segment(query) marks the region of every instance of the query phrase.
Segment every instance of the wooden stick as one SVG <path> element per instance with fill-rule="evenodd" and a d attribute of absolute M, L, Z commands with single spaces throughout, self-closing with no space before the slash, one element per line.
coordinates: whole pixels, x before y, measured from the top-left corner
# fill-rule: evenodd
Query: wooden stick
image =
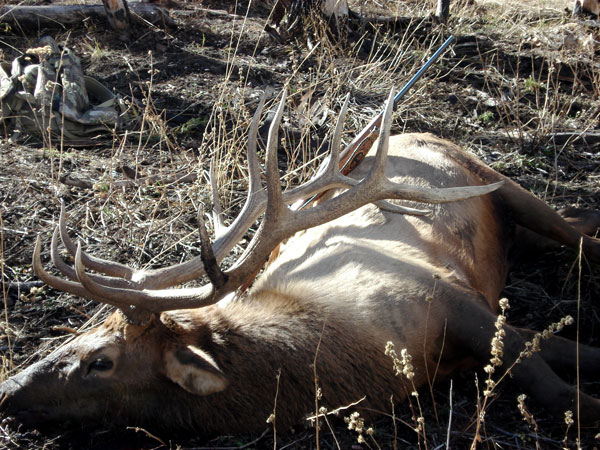
<path fill-rule="evenodd" d="M 13 25 L 41 27 L 64 27 L 79 24 L 86 19 L 104 21 L 108 20 L 105 8 L 101 3 L 97 5 L 56 5 L 34 6 L 7 6 L 0 8 L 0 21 Z M 164 24 L 170 26 L 175 26 L 175 22 L 164 9 L 150 3 L 130 2 L 129 7 L 133 17 L 138 16 L 151 24 Z"/>

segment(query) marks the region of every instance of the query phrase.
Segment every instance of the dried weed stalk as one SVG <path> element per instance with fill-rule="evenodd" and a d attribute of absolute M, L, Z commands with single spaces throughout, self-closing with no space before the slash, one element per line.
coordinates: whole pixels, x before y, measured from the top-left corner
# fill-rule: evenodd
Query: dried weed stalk
<path fill-rule="evenodd" d="M 548 339 L 567 325 L 573 324 L 573 318 L 569 316 L 564 317 L 558 322 L 550 324 L 544 331 L 535 334 L 531 341 L 525 342 L 525 347 L 514 361 L 496 381 L 492 376 L 503 363 L 502 359 L 503 355 L 504 344 L 503 340 L 506 334 L 504 327 L 506 323 L 506 312 L 510 307 L 507 298 L 502 298 L 499 303 L 501 311 L 495 323 L 496 331 L 491 342 L 491 357 L 488 365 L 484 366 L 484 370 L 488 375 L 485 384 L 486 386 L 483 392 L 483 401 L 478 400 L 478 411 L 474 436 L 471 445 L 471 450 L 475 450 L 478 442 L 482 442 L 481 433 L 481 429 L 485 421 L 485 415 L 491 400 L 495 395 L 495 390 L 499 384 L 511 373 L 512 369 L 524 359 L 533 356 L 534 353 L 540 351 L 540 343 L 542 339 Z"/>
<path fill-rule="evenodd" d="M 423 444 L 425 449 L 428 449 L 425 425 L 425 419 L 419 398 L 419 394 L 414 383 L 414 368 L 412 364 L 412 358 L 407 349 L 402 349 L 399 359 L 393 343 L 391 341 L 386 344 L 385 353 L 392 359 L 394 371 L 396 376 L 402 375 L 401 379 L 403 384 L 412 414 L 413 428 L 414 432 L 417 433 L 419 447 Z M 417 407 L 415 412 L 412 398 L 414 398 Z M 406 379 L 409 385 L 404 381 Z M 410 385 L 410 391 L 408 388 Z"/>

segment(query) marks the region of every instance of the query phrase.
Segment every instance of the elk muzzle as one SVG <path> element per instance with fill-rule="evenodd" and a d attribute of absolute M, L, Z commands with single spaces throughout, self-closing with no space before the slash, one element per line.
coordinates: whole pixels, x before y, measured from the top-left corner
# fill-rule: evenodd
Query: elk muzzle
<path fill-rule="evenodd" d="M 51 361 L 45 359 L 31 366 L 0 384 L 0 411 L 3 416 L 8 416 L 27 426 L 34 426 L 39 423 L 46 422 L 51 415 L 52 411 L 48 402 L 44 401 L 48 391 L 55 390 L 47 384 L 47 380 L 43 380 L 42 374 L 47 373 L 52 367 Z"/>
<path fill-rule="evenodd" d="M 10 417 L 27 427 L 37 427 L 42 424 L 61 422 L 86 422 L 100 417 L 102 407 L 97 402 L 89 402 L 90 396 L 85 394 L 88 389 L 82 384 L 92 384 L 81 376 L 84 370 L 77 355 L 70 352 L 68 348 L 63 351 L 56 352 L 8 379 L 0 385 L 0 414 L 5 417 Z"/>

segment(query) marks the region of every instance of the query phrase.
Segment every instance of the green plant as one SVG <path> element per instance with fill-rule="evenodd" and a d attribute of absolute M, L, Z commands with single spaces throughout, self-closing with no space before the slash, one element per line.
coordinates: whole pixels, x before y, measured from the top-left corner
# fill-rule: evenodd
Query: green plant
<path fill-rule="evenodd" d="M 185 135 L 195 131 L 204 129 L 207 126 L 209 119 L 204 117 L 196 117 L 189 120 L 183 124 L 178 127 L 174 129 L 174 132 L 179 135 Z"/>
<path fill-rule="evenodd" d="M 530 93 L 534 93 L 544 88 L 544 85 L 538 81 L 533 78 L 533 76 L 530 76 L 530 77 L 524 80 L 524 88 L 526 92 Z"/>
<path fill-rule="evenodd" d="M 490 111 L 486 111 L 484 112 L 478 116 L 478 120 L 483 123 L 486 124 L 492 122 L 494 119 L 494 113 Z"/>

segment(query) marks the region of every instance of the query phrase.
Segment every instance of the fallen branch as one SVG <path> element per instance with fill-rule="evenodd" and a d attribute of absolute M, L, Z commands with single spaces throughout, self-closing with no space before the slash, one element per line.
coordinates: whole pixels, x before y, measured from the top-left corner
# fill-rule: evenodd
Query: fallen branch
<path fill-rule="evenodd" d="M 102 4 L 94 5 L 55 5 L 33 6 L 7 6 L 0 8 L 0 20 L 13 26 L 54 27 L 64 27 L 79 24 L 84 20 L 91 19 L 105 22 L 108 20 L 105 8 Z M 175 26 L 175 22 L 164 9 L 150 3 L 132 2 L 128 4 L 133 20 L 137 17 L 154 25 L 162 25 Z"/>
<path fill-rule="evenodd" d="M 559 132 L 549 135 L 549 139 L 556 145 L 562 145 L 568 142 L 573 143 L 577 142 L 581 140 L 587 145 L 589 146 L 600 143 L 600 132 L 588 131 L 590 132 Z"/>

